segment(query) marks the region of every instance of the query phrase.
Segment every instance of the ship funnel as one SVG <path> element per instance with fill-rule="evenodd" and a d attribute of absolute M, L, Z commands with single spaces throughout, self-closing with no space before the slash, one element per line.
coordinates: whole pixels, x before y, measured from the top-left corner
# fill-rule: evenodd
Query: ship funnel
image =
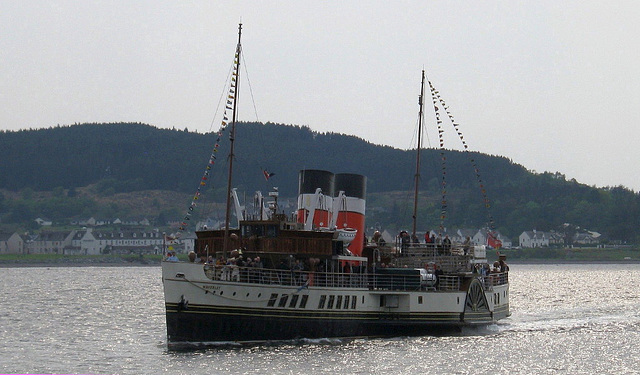
<path fill-rule="evenodd" d="M 356 256 L 361 256 L 364 242 L 365 222 L 366 194 L 366 177 L 361 175 L 355 174 L 342 173 L 340 174 L 335 174 L 335 190 L 337 193 L 333 203 L 340 206 L 333 210 L 338 212 L 335 224 L 337 230 L 343 230 L 351 232 L 356 231 L 355 237 L 348 246 L 348 250 Z"/>
<path fill-rule="evenodd" d="M 323 170 L 301 170 L 299 173 L 299 190 L 297 210 L 297 222 L 305 224 L 305 229 L 320 228 L 328 228 L 329 224 L 329 214 L 331 211 L 334 192 L 334 173 Z"/>

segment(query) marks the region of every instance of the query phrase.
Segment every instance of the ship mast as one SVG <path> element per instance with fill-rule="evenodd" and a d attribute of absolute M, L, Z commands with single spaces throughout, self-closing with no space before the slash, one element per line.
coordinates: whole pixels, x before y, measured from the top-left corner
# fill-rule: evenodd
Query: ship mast
<path fill-rule="evenodd" d="M 422 70 L 421 89 L 419 99 L 418 129 L 417 146 L 416 166 L 415 181 L 414 203 L 413 218 L 412 234 L 415 238 L 416 234 L 417 218 L 418 196 L 419 189 L 420 169 L 420 161 L 421 141 L 423 122 L 423 100 L 425 80 L 425 72 L 426 71 Z"/>
<path fill-rule="evenodd" d="M 240 23 L 238 29 L 238 41 L 236 50 L 233 70 L 234 74 L 231 85 L 235 85 L 235 93 L 233 96 L 233 107 L 231 127 L 229 136 L 230 138 L 229 167 L 228 173 L 227 196 L 225 216 L 225 226 L 223 246 L 223 256 L 226 260 L 229 243 L 229 231 L 231 207 L 232 179 L 234 152 L 235 131 L 237 118 L 237 106 L 239 86 L 239 80 L 241 49 L 241 39 L 242 23 Z"/>

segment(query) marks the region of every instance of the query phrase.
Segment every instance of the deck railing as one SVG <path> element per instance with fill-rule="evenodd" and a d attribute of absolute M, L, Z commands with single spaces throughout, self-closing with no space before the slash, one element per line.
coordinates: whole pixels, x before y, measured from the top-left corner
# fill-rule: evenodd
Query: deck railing
<path fill-rule="evenodd" d="M 504 285 L 508 283 L 508 272 L 503 272 L 501 273 L 496 273 L 490 274 L 486 276 L 480 276 L 480 280 L 482 281 L 485 290 L 493 290 L 494 286 Z"/>
<path fill-rule="evenodd" d="M 296 286 L 302 287 L 307 286 L 364 288 L 368 287 L 368 277 L 366 273 L 350 273 L 318 272 L 300 271 L 232 266 L 205 266 L 205 273 L 207 277 L 213 280 L 231 281 L 245 283 Z"/>
<path fill-rule="evenodd" d="M 209 279 L 245 283 L 269 285 L 279 285 L 303 287 L 313 286 L 322 287 L 349 288 L 366 288 L 376 290 L 387 290 L 410 291 L 420 290 L 443 291 L 451 291 L 460 290 L 464 275 L 440 275 L 435 282 L 422 280 L 420 275 L 412 275 L 397 273 L 367 273 L 355 272 L 349 273 L 297 271 L 233 266 L 219 266 L 205 265 L 205 274 Z M 482 281 L 485 290 L 492 290 L 494 286 L 502 285 L 508 283 L 508 272 L 492 274 L 487 276 L 477 275 L 478 279 Z"/>

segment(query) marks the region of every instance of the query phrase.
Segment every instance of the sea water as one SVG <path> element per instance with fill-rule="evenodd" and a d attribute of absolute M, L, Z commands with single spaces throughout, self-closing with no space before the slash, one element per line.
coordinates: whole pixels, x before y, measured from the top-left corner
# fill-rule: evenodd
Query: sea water
<path fill-rule="evenodd" d="M 183 352 L 169 351 L 167 347 L 161 274 L 160 267 L 60 267 L 0 268 L 0 373 L 179 374 L 625 374 L 640 373 L 640 264 L 592 264 L 524 265 L 511 264 L 511 317 L 492 325 L 445 336 L 408 337 L 348 340 L 312 340 L 252 346 L 228 346 Z"/>

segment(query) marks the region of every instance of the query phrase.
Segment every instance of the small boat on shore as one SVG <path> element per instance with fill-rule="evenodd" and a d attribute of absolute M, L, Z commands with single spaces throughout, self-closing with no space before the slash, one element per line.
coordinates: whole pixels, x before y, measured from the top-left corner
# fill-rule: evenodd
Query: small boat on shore
<path fill-rule="evenodd" d="M 238 212 L 238 228 L 231 228 L 229 221 L 234 192 L 231 186 L 233 155 L 233 135 L 231 143 L 226 221 L 222 229 L 196 231 L 195 252 L 187 262 L 164 260 L 162 266 L 168 343 L 169 347 L 195 346 L 216 343 L 251 343 L 294 339 L 380 337 L 433 334 L 466 326 L 487 325 L 509 316 L 509 282 L 506 264 L 490 272 L 485 247 L 454 244 L 405 242 L 400 236 L 395 244 L 370 241 L 365 238 L 366 176 L 320 170 L 300 170 L 299 175 L 298 207 L 295 213 L 288 215 L 278 210 L 278 190 L 268 193 L 270 202 L 257 193 L 255 214 L 249 215 Z M 234 135 L 241 28 L 240 24 L 235 65 L 228 106 L 233 112 L 230 133 Z M 424 71 L 420 99 L 420 122 L 423 108 Z"/>

